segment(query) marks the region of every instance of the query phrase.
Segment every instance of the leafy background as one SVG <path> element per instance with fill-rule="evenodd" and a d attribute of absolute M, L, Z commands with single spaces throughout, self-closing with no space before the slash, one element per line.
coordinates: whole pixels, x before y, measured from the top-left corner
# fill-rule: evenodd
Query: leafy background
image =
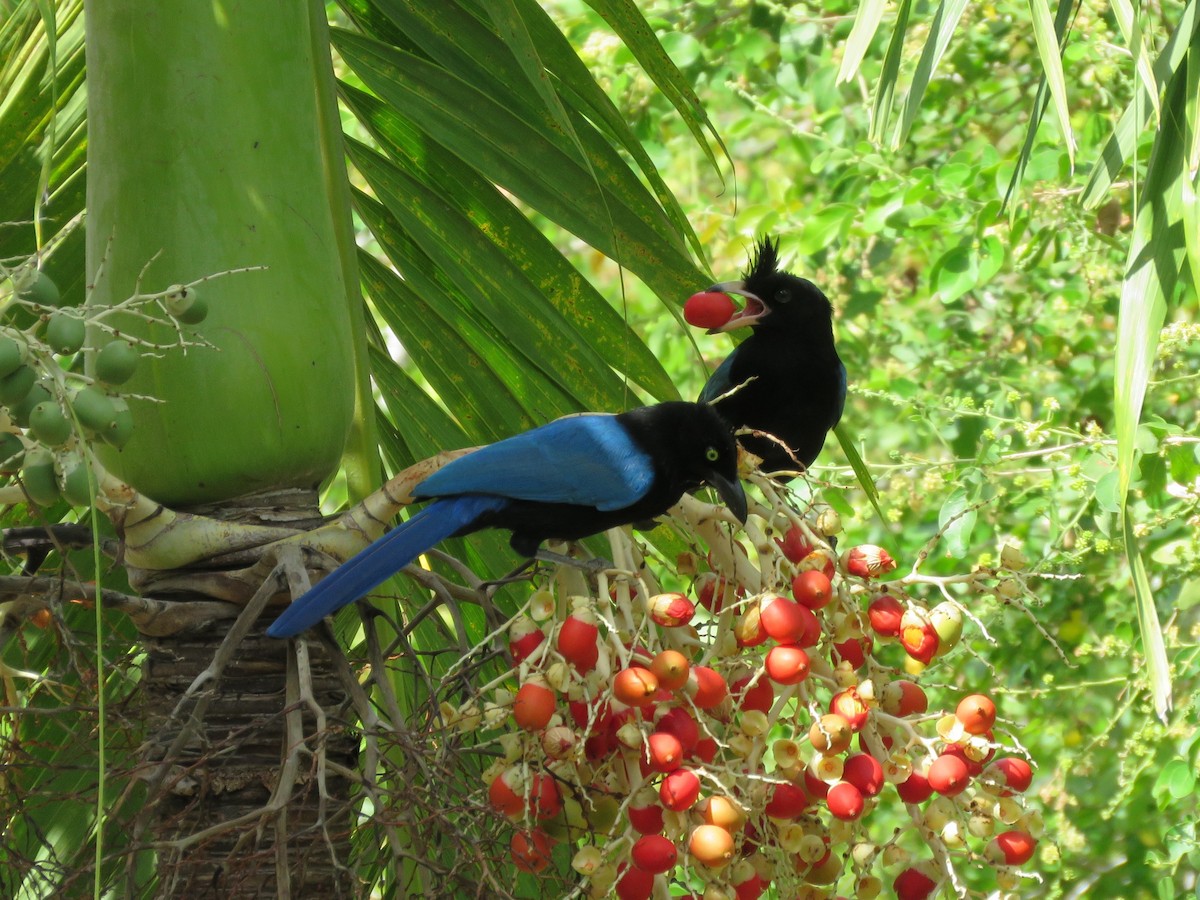
<path fill-rule="evenodd" d="M 779 235 L 793 270 L 823 285 L 837 307 L 839 346 L 853 385 L 844 425 L 880 493 L 881 522 L 832 439 L 814 476 L 824 498 L 843 513 L 850 542 L 876 541 L 909 566 L 944 522 L 968 507 L 925 566 L 942 574 L 994 562 L 1003 540 L 1019 540 L 1040 576 L 1035 595 L 1005 608 L 981 599 L 976 609 L 985 625 L 934 679 L 949 688 L 992 692 L 1039 765 L 1035 784 L 1047 821 L 1031 896 L 1181 896 L 1196 891 L 1197 634 L 1200 468 L 1196 389 L 1200 328 L 1188 255 L 1195 260 L 1196 83 L 1195 2 L 1132 10 L 1123 3 L 925 3 L 611 2 L 547 4 L 550 20 L 525 3 L 506 31 L 482 24 L 506 4 L 395 4 L 350 0 L 331 12 L 360 233 L 362 278 L 374 313 L 372 359 L 383 459 L 394 470 L 436 448 L 489 441 L 575 408 L 622 408 L 640 399 L 695 395 L 729 339 L 688 333 L 677 313 L 690 292 L 739 271 L 755 234 Z M 0 222 L 29 222 L 37 195 L 47 196 L 51 231 L 83 204 L 81 3 L 58 4 L 57 80 L 45 78 L 49 44 L 18 53 L 37 5 L 0 2 L 4 100 L 0 107 Z M 95 772 L 62 764 L 81 742 L 50 715 L 24 738 L 24 769 L 72 772 L 38 786 L 70 798 L 88 789 Z M 1141 553 L 1171 668 L 1174 708 L 1156 701 L 1136 612 L 1148 623 L 1146 594 L 1135 596 L 1127 550 Z M 29 627 L 4 647 L 9 665 L 53 672 L 59 647 Z M 37 823 L 41 833 L 57 835 L 63 868 L 74 864 L 65 835 L 88 841 L 72 798 Z M 54 259 L 51 273 L 77 302 L 82 296 L 82 241 L 75 237 Z M 23 703 L 89 702 L 75 671 L 56 671 L 55 688 L 31 688 Z M 503 569 L 502 542 L 472 541 L 461 553 L 481 569 Z M 0 230 L 0 259 L 32 252 L 32 228 Z M 40 105 L 51 89 L 59 107 L 50 162 L 38 156 L 48 120 Z M 1131 356 L 1149 359 L 1144 410 Z M 1173 262 L 1159 268 L 1126 270 L 1144 255 Z M 110 701 L 125 699 L 130 684 L 114 675 Z M 136 661 L 109 654 L 115 672 Z M 475 121 L 497 125 L 476 141 Z M 354 483 L 330 490 L 333 505 Z M 19 791 L 7 815 L 20 818 Z"/>

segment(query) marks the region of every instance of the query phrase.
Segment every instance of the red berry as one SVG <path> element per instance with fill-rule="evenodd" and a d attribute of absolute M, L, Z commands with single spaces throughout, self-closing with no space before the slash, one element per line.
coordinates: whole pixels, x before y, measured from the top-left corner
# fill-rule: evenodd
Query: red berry
<path fill-rule="evenodd" d="M 904 608 L 896 598 L 890 595 L 882 595 L 873 600 L 868 609 L 868 616 L 872 628 L 880 635 L 894 637 L 899 635 Z"/>
<path fill-rule="evenodd" d="M 957 705 L 956 716 L 968 733 L 977 735 L 986 733 L 993 726 L 996 716 L 996 708 L 992 700 L 985 695 L 979 694 L 974 694 L 966 697 Z"/>
<path fill-rule="evenodd" d="M 528 731 L 540 730 L 547 725 L 555 710 L 555 694 L 546 684 L 531 680 L 522 685 L 517 692 L 513 706 L 513 715 L 517 725 Z"/>
<path fill-rule="evenodd" d="M 965 789 L 970 779 L 970 774 L 966 763 L 958 756 L 944 753 L 931 763 L 926 777 L 931 788 L 941 794 L 948 796 L 955 796 Z"/>
<path fill-rule="evenodd" d="M 924 614 L 910 607 L 904 613 L 902 617 L 899 637 L 902 645 L 909 656 L 923 663 L 929 663 L 937 653 L 940 641 L 937 632 Z"/>
<path fill-rule="evenodd" d="M 994 749 L 989 747 L 989 757 L 984 760 L 977 760 L 968 755 L 964 747 L 958 744 L 949 744 L 944 749 L 942 755 L 956 758 L 962 761 L 966 767 L 969 775 L 973 777 L 980 775 L 983 771 L 984 763 L 990 759 L 990 754 L 994 754 Z"/>
<path fill-rule="evenodd" d="M 652 620 L 657 624 L 663 627 L 678 627 L 690 622 L 695 612 L 695 606 L 681 593 L 663 593 L 651 597 L 647 602 L 648 611 Z"/>
<path fill-rule="evenodd" d="M 715 739 L 708 737 L 699 739 L 692 753 L 695 759 L 707 764 L 712 763 L 716 756 L 719 747 Z"/>
<path fill-rule="evenodd" d="M 932 795 L 933 789 L 924 775 L 914 771 L 906 781 L 896 785 L 897 791 L 903 801 L 907 803 L 922 803 Z"/>
<path fill-rule="evenodd" d="M 783 643 L 794 643 L 805 633 L 806 625 L 802 613 L 805 609 L 795 602 L 777 595 L 768 595 L 760 605 L 759 614 L 762 628 L 775 641 Z"/>
<path fill-rule="evenodd" d="M 928 699 L 922 688 L 914 682 L 901 680 L 895 683 L 899 685 L 902 694 L 897 713 L 900 717 L 923 713 L 928 710 Z"/>
<path fill-rule="evenodd" d="M 782 685 L 792 685 L 802 683 L 809 675 L 809 658 L 807 653 L 798 646 L 790 644 L 780 644 L 770 650 L 765 657 L 765 670 L 770 679 Z"/>
<path fill-rule="evenodd" d="M 864 796 L 860 790 L 851 783 L 844 781 L 840 781 L 830 787 L 826 798 L 826 802 L 832 815 L 839 819 L 850 821 L 858 819 L 862 814 L 865 808 Z"/>
<path fill-rule="evenodd" d="M 684 751 L 682 744 L 678 738 L 671 734 L 656 731 L 647 737 L 646 744 L 650 768 L 654 771 L 665 773 L 673 771 L 678 768 L 682 763 Z"/>
<path fill-rule="evenodd" d="M 664 824 L 662 807 L 656 804 L 645 807 L 636 807 L 631 805 L 628 809 L 628 817 L 634 830 L 642 834 L 658 834 L 662 832 Z"/>
<path fill-rule="evenodd" d="M 551 841 L 545 833 L 539 830 L 526 831 L 520 829 L 513 834 L 510 843 L 510 850 L 513 861 L 517 868 L 526 872 L 538 872 L 544 869 L 549 864 L 552 847 Z"/>
<path fill-rule="evenodd" d="M 612 715 L 610 708 L 607 702 L 597 698 L 589 703 L 583 700 L 570 701 L 568 706 L 572 719 L 579 729 L 588 729 L 589 718 L 594 718 L 589 734 L 593 734 L 606 731 L 611 723 Z"/>
<path fill-rule="evenodd" d="M 517 768 L 509 768 L 496 775 L 489 786 L 489 801 L 492 807 L 506 816 L 517 817 L 524 808 L 524 800 L 522 796 L 514 791 L 512 786 L 516 781 L 519 775 Z"/>
<path fill-rule="evenodd" d="M 894 570 L 897 564 L 893 558 L 884 550 L 876 545 L 867 544 L 851 548 L 843 555 L 843 562 L 846 569 L 850 574 L 866 578 L 874 577 Z"/>
<path fill-rule="evenodd" d="M 830 788 L 829 784 L 816 776 L 806 767 L 804 771 L 804 785 L 807 792 L 813 797 L 819 799 L 826 799 Z"/>
<path fill-rule="evenodd" d="M 528 657 L 545 639 L 545 633 L 539 629 L 533 621 L 526 617 L 520 617 L 510 628 L 510 638 L 509 647 L 514 663 L 518 665 Z"/>
<path fill-rule="evenodd" d="M 678 854 L 674 842 L 664 836 L 656 834 L 642 836 L 631 848 L 630 855 L 634 866 L 646 872 L 657 874 L 666 872 L 675 866 Z"/>
<path fill-rule="evenodd" d="M 926 900 L 933 892 L 936 886 L 935 882 L 923 873 L 914 868 L 908 868 L 899 874 L 893 882 L 893 888 L 898 900 Z"/>
<path fill-rule="evenodd" d="M 811 610 L 817 610 L 826 607 L 833 598 L 833 589 L 829 577 L 822 571 L 813 569 L 797 574 L 792 580 L 792 590 L 795 600 L 803 606 Z"/>
<path fill-rule="evenodd" d="M 720 613 L 724 606 L 726 590 L 728 585 L 726 579 L 711 572 L 705 572 L 697 578 L 694 587 L 698 601 L 703 606 L 715 615 Z M 736 593 L 740 595 L 742 591 L 739 586 Z"/>
<path fill-rule="evenodd" d="M 800 607 L 801 612 L 804 623 L 804 633 L 794 642 L 804 649 L 815 647 L 821 639 L 822 633 L 820 620 L 808 609 L 804 607 Z"/>
<path fill-rule="evenodd" d="M 565 619 L 559 631 L 557 642 L 557 647 L 562 656 L 582 671 L 591 667 L 584 665 L 590 661 L 594 665 L 594 656 L 598 651 L 598 628 L 590 613 L 574 612 Z"/>
<path fill-rule="evenodd" d="M 879 794 L 884 784 L 884 776 L 882 766 L 874 757 L 867 753 L 858 753 L 850 756 L 845 760 L 843 768 L 843 779 L 857 787 L 865 797 L 873 797 Z"/>
<path fill-rule="evenodd" d="M 693 666 L 691 671 L 686 689 L 691 694 L 692 700 L 699 709 L 710 709 L 718 705 L 728 695 L 728 687 L 721 675 L 711 668 L 704 666 Z"/>
<path fill-rule="evenodd" d="M 813 551 L 813 547 L 799 525 L 792 524 L 782 540 L 776 538 L 776 543 L 786 558 L 793 563 L 798 563 Z"/>
<path fill-rule="evenodd" d="M 734 885 L 734 889 L 737 900 L 756 900 L 762 895 L 766 888 L 761 878 L 757 873 L 754 873 L 744 881 Z"/>
<path fill-rule="evenodd" d="M 865 725 L 869 715 L 869 708 L 859 695 L 856 687 L 849 687 L 835 694 L 831 700 L 829 712 L 838 714 L 844 718 L 853 732 L 857 733 Z"/>
<path fill-rule="evenodd" d="M 615 887 L 617 897 L 621 900 L 649 900 L 653 892 L 654 880 L 654 874 L 642 870 L 635 866 L 629 866 L 618 880 Z"/>
<path fill-rule="evenodd" d="M 538 819 L 546 819 L 557 815 L 562 806 L 560 792 L 554 777 L 541 771 L 533 777 L 530 790 L 530 812 Z"/>
<path fill-rule="evenodd" d="M 1032 770 L 1028 762 L 1023 759 L 1012 757 L 1005 757 L 994 760 L 987 768 L 988 773 L 995 775 L 997 781 L 1007 786 L 1008 790 L 1001 791 L 999 796 L 1009 796 L 1013 793 L 1022 793 L 1029 787 L 1032 780 Z"/>
<path fill-rule="evenodd" d="M 660 799 L 664 807 L 676 811 L 683 811 L 694 805 L 699 796 L 700 784 L 698 776 L 690 769 L 681 768 L 667 774 L 660 785 Z"/>
<path fill-rule="evenodd" d="M 689 753 L 695 748 L 700 736 L 697 723 L 686 709 L 677 707 L 669 710 L 659 717 L 655 725 L 656 732 L 672 735 L 678 739 L 685 753 Z"/>
<path fill-rule="evenodd" d="M 752 676 L 746 676 L 734 682 L 730 687 L 730 692 L 737 706 L 744 710 L 756 710 L 768 714 L 774 702 L 774 692 L 769 679 L 760 677 L 753 687 L 747 688 Z"/>
<path fill-rule="evenodd" d="M 776 783 L 771 785 L 768 801 L 764 811 L 769 816 L 780 819 L 791 819 L 802 814 L 809 805 L 809 798 L 805 791 L 799 786 L 789 783 Z"/>
<path fill-rule="evenodd" d="M 736 309 L 736 303 L 725 293 L 704 291 L 694 294 L 686 301 L 683 312 L 685 320 L 695 327 L 710 329 L 720 328 L 732 318 Z"/>
<path fill-rule="evenodd" d="M 1000 834 L 995 837 L 987 849 L 987 856 L 992 862 L 1015 866 L 1021 866 L 1031 858 L 1038 842 L 1027 833 L 1019 831 L 1008 831 Z"/>
<path fill-rule="evenodd" d="M 833 662 L 847 661 L 855 669 L 861 668 L 865 664 L 866 655 L 870 653 L 873 647 L 873 640 L 868 634 L 833 644 Z"/>

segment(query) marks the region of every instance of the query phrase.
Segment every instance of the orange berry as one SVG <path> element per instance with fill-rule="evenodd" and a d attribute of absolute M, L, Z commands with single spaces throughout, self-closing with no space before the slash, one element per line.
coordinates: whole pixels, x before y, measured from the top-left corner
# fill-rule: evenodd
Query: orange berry
<path fill-rule="evenodd" d="M 689 838 L 689 851 L 694 858 L 704 865 L 711 867 L 723 866 L 732 859 L 734 852 L 734 841 L 732 835 L 723 828 L 715 825 L 704 824 L 696 827 Z"/>
<path fill-rule="evenodd" d="M 513 706 L 513 716 L 518 725 L 525 730 L 532 731 L 540 730 L 547 725 L 555 710 L 556 700 L 553 690 L 540 680 L 525 682 L 518 691 Z"/>
<path fill-rule="evenodd" d="M 813 747 L 819 752 L 825 755 L 837 755 L 848 749 L 853 739 L 853 731 L 848 721 L 842 716 L 835 713 L 824 715 L 810 727 L 809 737 Z"/>
<path fill-rule="evenodd" d="M 538 872 L 544 869 L 549 864 L 552 847 L 550 839 L 545 833 L 539 830 L 525 831 L 519 830 L 514 833 L 510 842 L 510 851 L 514 863 L 520 871 L 531 872 Z"/>
<path fill-rule="evenodd" d="M 690 662 L 684 654 L 676 650 L 668 649 L 659 653 L 651 662 L 650 669 L 657 679 L 660 688 L 673 691 L 681 687 L 686 683 L 690 669 Z"/>
<path fill-rule="evenodd" d="M 659 687 L 658 680 L 651 670 L 638 666 L 631 666 L 618 672 L 613 679 L 613 693 L 615 698 L 628 706 L 635 707 L 647 706 L 651 703 Z"/>
<path fill-rule="evenodd" d="M 715 795 L 704 799 L 695 808 L 706 824 L 719 826 L 731 832 L 739 830 L 745 822 L 746 814 L 739 804 L 731 798 L 723 795 Z"/>
<path fill-rule="evenodd" d="M 996 717 L 996 710 L 994 702 L 987 695 L 973 694 L 962 699 L 956 709 L 956 716 L 968 733 L 977 735 L 986 733 L 994 724 Z"/>

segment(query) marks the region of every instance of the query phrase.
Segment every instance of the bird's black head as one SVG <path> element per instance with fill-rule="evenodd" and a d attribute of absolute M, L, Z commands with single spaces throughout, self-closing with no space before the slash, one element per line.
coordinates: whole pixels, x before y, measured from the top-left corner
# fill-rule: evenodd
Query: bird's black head
<path fill-rule="evenodd" d="M 630 431 L 652 456 L 659 471 L 679 493 L 669 501 L 674 504 L 682 493 L 706 484 L 715 488 L 728 508 L 740 521 L 745 522 L 747 515 L 747 501 L 738 477 L 738 451 L 731 425 L 708 403 L 672 401 L 637 409 L 621 414 Z"/>
<path fill-rule="evenodd" d="M 764 236 L 757 243 L 748 268 L 740 281 L 720 283 L 709 287 L 709 291 L 741 295 L 745 300 L 745 305 L 724 325 L 711 331 L 724 332 L 747 326 L 779 327 L 785 325 L 792 327 L 807 320 L 829 322 L 832 316 L 832 307 L 827 297 L 811 282 L 780 269 L 778 241 Z"/>

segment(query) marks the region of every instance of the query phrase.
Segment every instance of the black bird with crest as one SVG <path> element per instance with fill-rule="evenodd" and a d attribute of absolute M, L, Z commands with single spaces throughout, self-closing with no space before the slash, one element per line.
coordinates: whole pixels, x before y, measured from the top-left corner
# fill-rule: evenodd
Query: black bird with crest
<path fill-rule="evenodd" d="M 752 332 L 714 372 L 701 392 L 700 401 L 711 403 L 734 428 L 752 430 L 761 434 L 738 435 L 745 448 L 763 459 L 761 469 L 784 481 L 811 465 L 821 451 L 828 433 L 842 417 L 847 390 L 847 373 L 835 347 L 830 300 L 812 282 L 780 269 L 778 242 L 766 236 L 757 242 L 751 262 L 742 279 L 713 285 L 706 291 L 741 296 L 745 304 L 723 325 L 709 330 L 712 334 L 750 326 Z"/>

